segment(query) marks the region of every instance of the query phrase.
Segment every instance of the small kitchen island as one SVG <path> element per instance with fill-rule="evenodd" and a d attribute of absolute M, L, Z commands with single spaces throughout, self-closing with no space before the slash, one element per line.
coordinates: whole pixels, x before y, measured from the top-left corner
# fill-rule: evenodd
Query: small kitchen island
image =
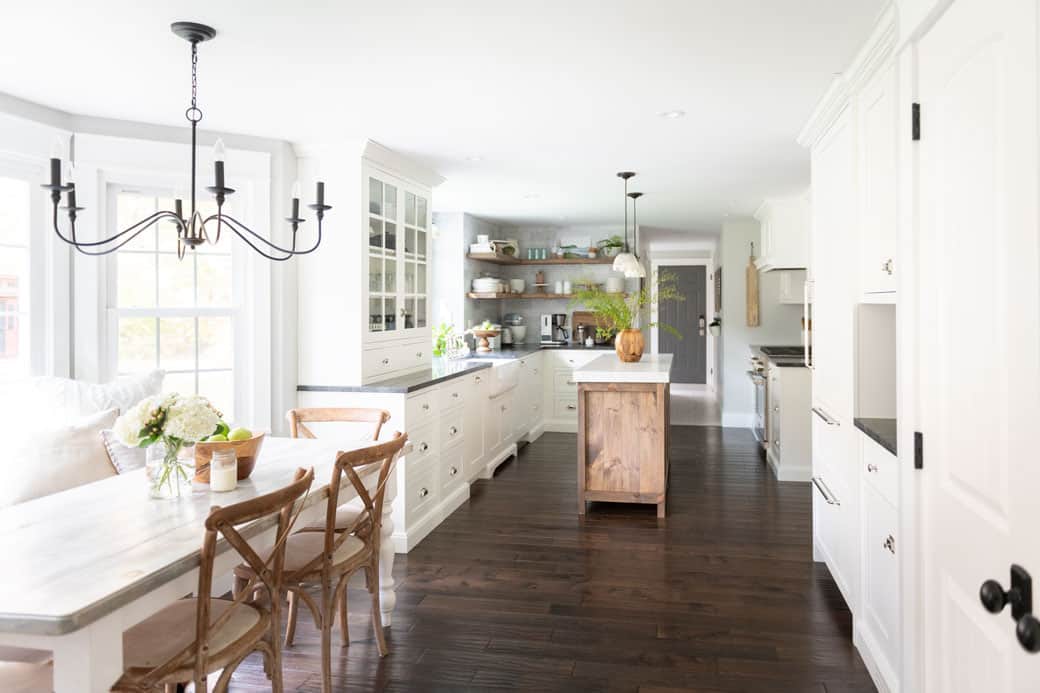
<path fill-rule="evenodd" d="M 645 354 L 639 362 L 625 364 L 614 354 L 606 354 L 573 371 L 573 379 L 578 385 L 578 498 L 579 514 L 585 514 L 588 501 L 598 501 L 655 504 L 658 517 L 665 517 L 669 464 L 669 410 L 670 376 L 673 358 L 671 354 Z"/>

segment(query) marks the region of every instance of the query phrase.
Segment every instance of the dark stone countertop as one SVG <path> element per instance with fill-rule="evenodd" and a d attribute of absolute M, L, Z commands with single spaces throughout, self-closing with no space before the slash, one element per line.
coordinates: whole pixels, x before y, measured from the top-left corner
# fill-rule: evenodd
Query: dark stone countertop
<path fill-rule="evenodd" d="M 804 355 L 800 354 L 791 356 L 785 355 L 767 355 L 761 351 L 762 346 L 768 347 L 769 345 L 750 345 L 749 347 L 753 354 L 763 361 L 767 361 L 772 365 L 783 368 L 790 367 L 806 367 L 804 361 Z M 799 345 L 784 345 L 791 346 L 801 349 Z"/>
<path fill-rule="evenodd" d="M 395 377 L 365 385 L 297 385 L 297 392 L 363 392 L 374 393 L 407 394 L 471 373 L 493 367 L 489 360 L 514 360 L 544 350 L 610 351 L 615 348 L 611 345 L 606 345 L 591 347 L 567 346 L 543 346 L 539 344 L 523 344 L 519 345 L 504 346 L 501 350 L 487 353 L 473 353 L 464 359 L 452 360 L 435 357 L 429 369 Z"/>
<path fill-rule="evenodd" d="M 854 418 L 854 426 L 892 454 L 897 456 L 897 424 L 895 418 Z"/>

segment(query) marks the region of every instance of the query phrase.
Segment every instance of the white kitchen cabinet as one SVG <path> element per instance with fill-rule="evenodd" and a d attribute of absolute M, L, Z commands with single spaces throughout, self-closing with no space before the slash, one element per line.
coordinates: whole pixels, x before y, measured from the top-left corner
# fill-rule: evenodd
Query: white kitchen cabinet
<path fill-rule="evenodd" d="M 559 432 L 576 432 L 578 408 L 577 401 L 577 386 L 573 379 L 573 371 L 605 353 L 601 350 L 561 350 L 544 350 L 543 371 L 543 410 L 545 414 L 545 430 Z"/>
<path fill-rule="evenodd" d="M 779 276 L 779 290 L 778 302 L 781 304 L 792 304 L 801 305 L 804 301 L 804 288 L 807 277 L 807 270 L 783 270 L 778 272 Z"/>
<path fill-rule="evenodd" d="M 542 390 L 543 382 L 542 371 L 543 357 L 540 351 L 520 359 L 520 369 L 516 403 L 517 434 L 530 442 L 536 439 L 541 433 L 541 413 L 543 409 L 542 400 Z"/>
<path fill-rule="evenodd" d="M 760 271 L 768 271 L 780 269 L 795 269 L 808 267 L 809 258 L 809 241 L 811 221 L 809 191 L 797 195 L 766 199 L 755 213 L 755 217 L 760 223 L 760 248 L 756 248 L 757 258 L 755 264 Z"/>
<path fill-rule="evenodd" d="M 768 372 L 767 433 L 767 461 L 779 481 L 810 481 L 812 474 L 811 432 L 810 410 L 811 404 L 811 377 L 808 368 L 788 366 L 782 367 L 770 364 Z"/>
<path fill-rule="evenodd" d="M 464 439 L 463 449 L 465 476 L 468 481 L 477 477 L 484 468 L 485 440 L 485 414 L 488 386 L 488 375 L 483 372 L 463 376 L 468 386 L 465 397 L 464 406 L 464 416 L 468 426 L 467 433 Z"/>
<path fill-rule="evenodd" d="M 859 233 L 861 253 L 860 276 L 863 301 L 889 300 L 896 289 L 897 204 L 898 188 L 897 166 L 898 148 L 898 77 L 897 66 L 893 63 L 879 72 L 858 97 L 861 148 L 860 223 Z"/>

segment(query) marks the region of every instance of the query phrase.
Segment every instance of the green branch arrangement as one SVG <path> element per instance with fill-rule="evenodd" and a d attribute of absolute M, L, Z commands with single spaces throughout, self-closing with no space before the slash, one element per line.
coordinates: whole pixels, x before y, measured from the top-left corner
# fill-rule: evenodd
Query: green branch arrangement
<path fill-rule="evenodd" d="M 597 337 L 602 340 L 610 338 L 622 330 L 634 328 L 638 317 L 648 312 L 653 305 L 669 301 L 685 301 L 685 297 L 678 289 L 676 275 L 663 271 L 654 276 L 636 292 L 630 294 L 606 292 L 599 288 L 580 289 L 575 292 L 570 303 L 570 307 L 583 306 L 597 314 Z M 682 334 L 674 327 L 665 323 L 655 321 L 646 323 L 650 327 L 658 327 L 665 330 L 679 339 L 683 338 Z"/>

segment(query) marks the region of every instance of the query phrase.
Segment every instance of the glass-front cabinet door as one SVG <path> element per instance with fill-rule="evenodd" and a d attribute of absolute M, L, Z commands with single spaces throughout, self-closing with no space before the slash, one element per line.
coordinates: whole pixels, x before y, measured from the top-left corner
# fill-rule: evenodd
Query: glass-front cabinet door
<path fill-rule="evenodd" d="M 367 265 L 368 315 L 367 332 L 375 338 L 377 332 L 389 339 L 392 334 L 402 338 L 419 337 L 428 328 L 429 294 L 430 205 L 428 196 L 389 176 L 371 170 L 366 177 L 368 202 L 366 215 L 368 231 Z"/>

